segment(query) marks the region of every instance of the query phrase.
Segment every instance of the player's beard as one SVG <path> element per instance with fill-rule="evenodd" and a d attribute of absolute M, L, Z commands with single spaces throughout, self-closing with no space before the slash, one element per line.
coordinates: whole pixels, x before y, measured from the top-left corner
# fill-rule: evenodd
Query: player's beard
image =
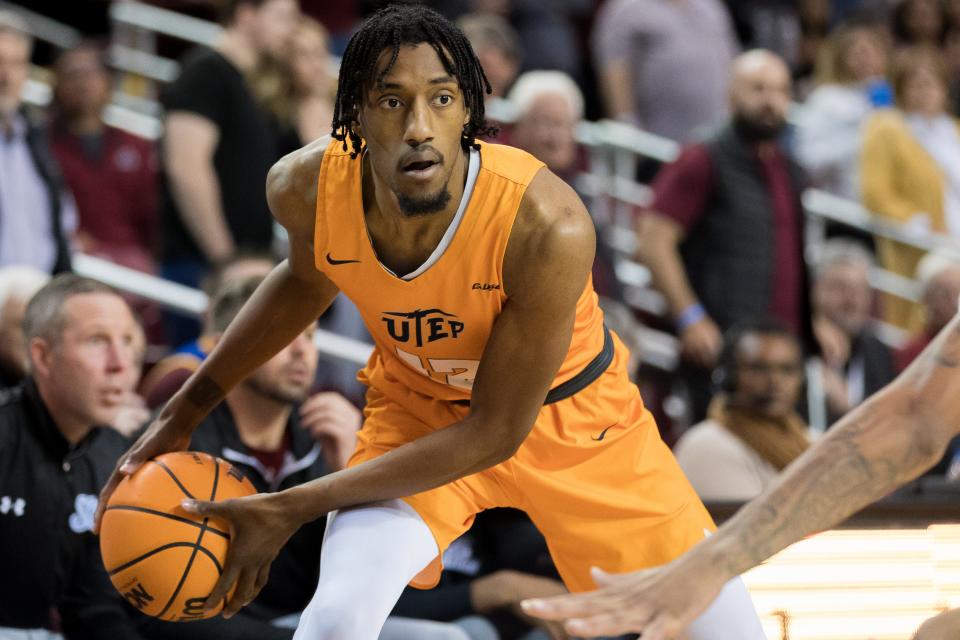
<path fill-rule="evenodd" d="M 413 196 L 401 193 L 396 193 L 400 210 L 406 217 L 412 217 L 432 214 L 442 211 L 448 204 L 451 198 L 451 193 L 444 187 L 434 194 L 421 195 Z"/>

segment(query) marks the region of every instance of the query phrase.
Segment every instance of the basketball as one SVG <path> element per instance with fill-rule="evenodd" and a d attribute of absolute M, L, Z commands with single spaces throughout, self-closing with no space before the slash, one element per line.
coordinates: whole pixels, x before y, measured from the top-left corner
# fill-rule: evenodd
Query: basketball
<path fill-rule="evenodd" d="M 134 474 L 122 480 L 108 502 L 101 525 L 100 548 L 105 568 L 113 584 L 128 602 L 144 614 L 168 621 L 185 621 L 209 618 L 219 613 L 224 603 L 206 612 L 201 607 L 213 589 L 222 571 L 229 543 L 229 523 L 221 519 L 200 516 L 184 511 L 180 505 L 185 498 L 210 501 L 246 496 L 256 492 L 252 484 L 233 465 L 207 454 L 195 452 L 176 452 L 162 455 L 147 462 Z"/>

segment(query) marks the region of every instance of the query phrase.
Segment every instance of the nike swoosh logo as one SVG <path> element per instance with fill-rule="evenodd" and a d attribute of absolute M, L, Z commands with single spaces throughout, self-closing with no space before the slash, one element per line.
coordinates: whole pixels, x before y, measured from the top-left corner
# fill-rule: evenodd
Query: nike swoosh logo
<path fill-rule="evenodd" d="M 329 252 L 326 255 L 326 259 L 329 264 L 334 265 L 339 265 L 353 263 L 358 263 L 362 261 L 358 260 L 339 260 L 332 258 Z"/>
<path fill-rule="evenodd" d="M 611 425 L 606 428 L 600 433 L 598 437 L 593 437 L 591 438 L 595 441 L 602 441 L 606 435 L 607 431 L 615 426 L 617 426 L 617 422 L 616 424 Z"/>

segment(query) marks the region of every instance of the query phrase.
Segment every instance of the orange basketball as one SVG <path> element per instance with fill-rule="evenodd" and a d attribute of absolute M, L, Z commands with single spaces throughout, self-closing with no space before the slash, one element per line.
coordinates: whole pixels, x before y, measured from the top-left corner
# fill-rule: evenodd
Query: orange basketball
<path fill-rule="evenodd" d="M 211 617 L 219 613 L 223 605 L 205 612 L 201 606 L 213 589 L 222 571 L 229 542 L 229 524 L 222 519 L 202 517 L 186 512 L 180 506 L 183 499 L 221 500 L 253 494 L 256 490 L 240 471 L 227 462 L 204 453 L 180 452 L 164 454 L 146 463 L 134 474 L 122 480 L 108 502 L 101 525 L 100 547 L 104 565 L 113 584 L 129 603 L 145 614 L 169 621 L 187 621 Z"/>

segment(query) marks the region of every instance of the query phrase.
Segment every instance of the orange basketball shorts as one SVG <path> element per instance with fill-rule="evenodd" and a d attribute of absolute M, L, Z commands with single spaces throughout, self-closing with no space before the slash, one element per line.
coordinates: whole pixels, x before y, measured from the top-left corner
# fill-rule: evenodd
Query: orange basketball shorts
<path fill-rule="evenodd" d="M 663 564 L 683 553 L 715 528 L 714 524 L 660 436 L 651 414 L 645 409 L 636 386 L 627 378 L 627 349 L 615 338 L 615 359 L 602 375 L 574 395 L 543 407 L 528 438 L 512 458 L 493 467 L 442 486 L 404 499 L 428 524 L 441 551 L 468 529 L 479 511 L 495 507 L 514 507 L 526 512 L 545 537 L 560 574 L 571 592 L 596 588 L 588 570 L 594 565 L 608 572 L 626 572 Z M 459 420 L 469 412 L 469 407 L 430 398 L 376 375 L 378 386 L 368 389 L 365 419 L 350 466 L 355 466 Z M 410 583 L 414 586 L 428 589 L 438 583 L 441 567 L 439 557 Z"/>

